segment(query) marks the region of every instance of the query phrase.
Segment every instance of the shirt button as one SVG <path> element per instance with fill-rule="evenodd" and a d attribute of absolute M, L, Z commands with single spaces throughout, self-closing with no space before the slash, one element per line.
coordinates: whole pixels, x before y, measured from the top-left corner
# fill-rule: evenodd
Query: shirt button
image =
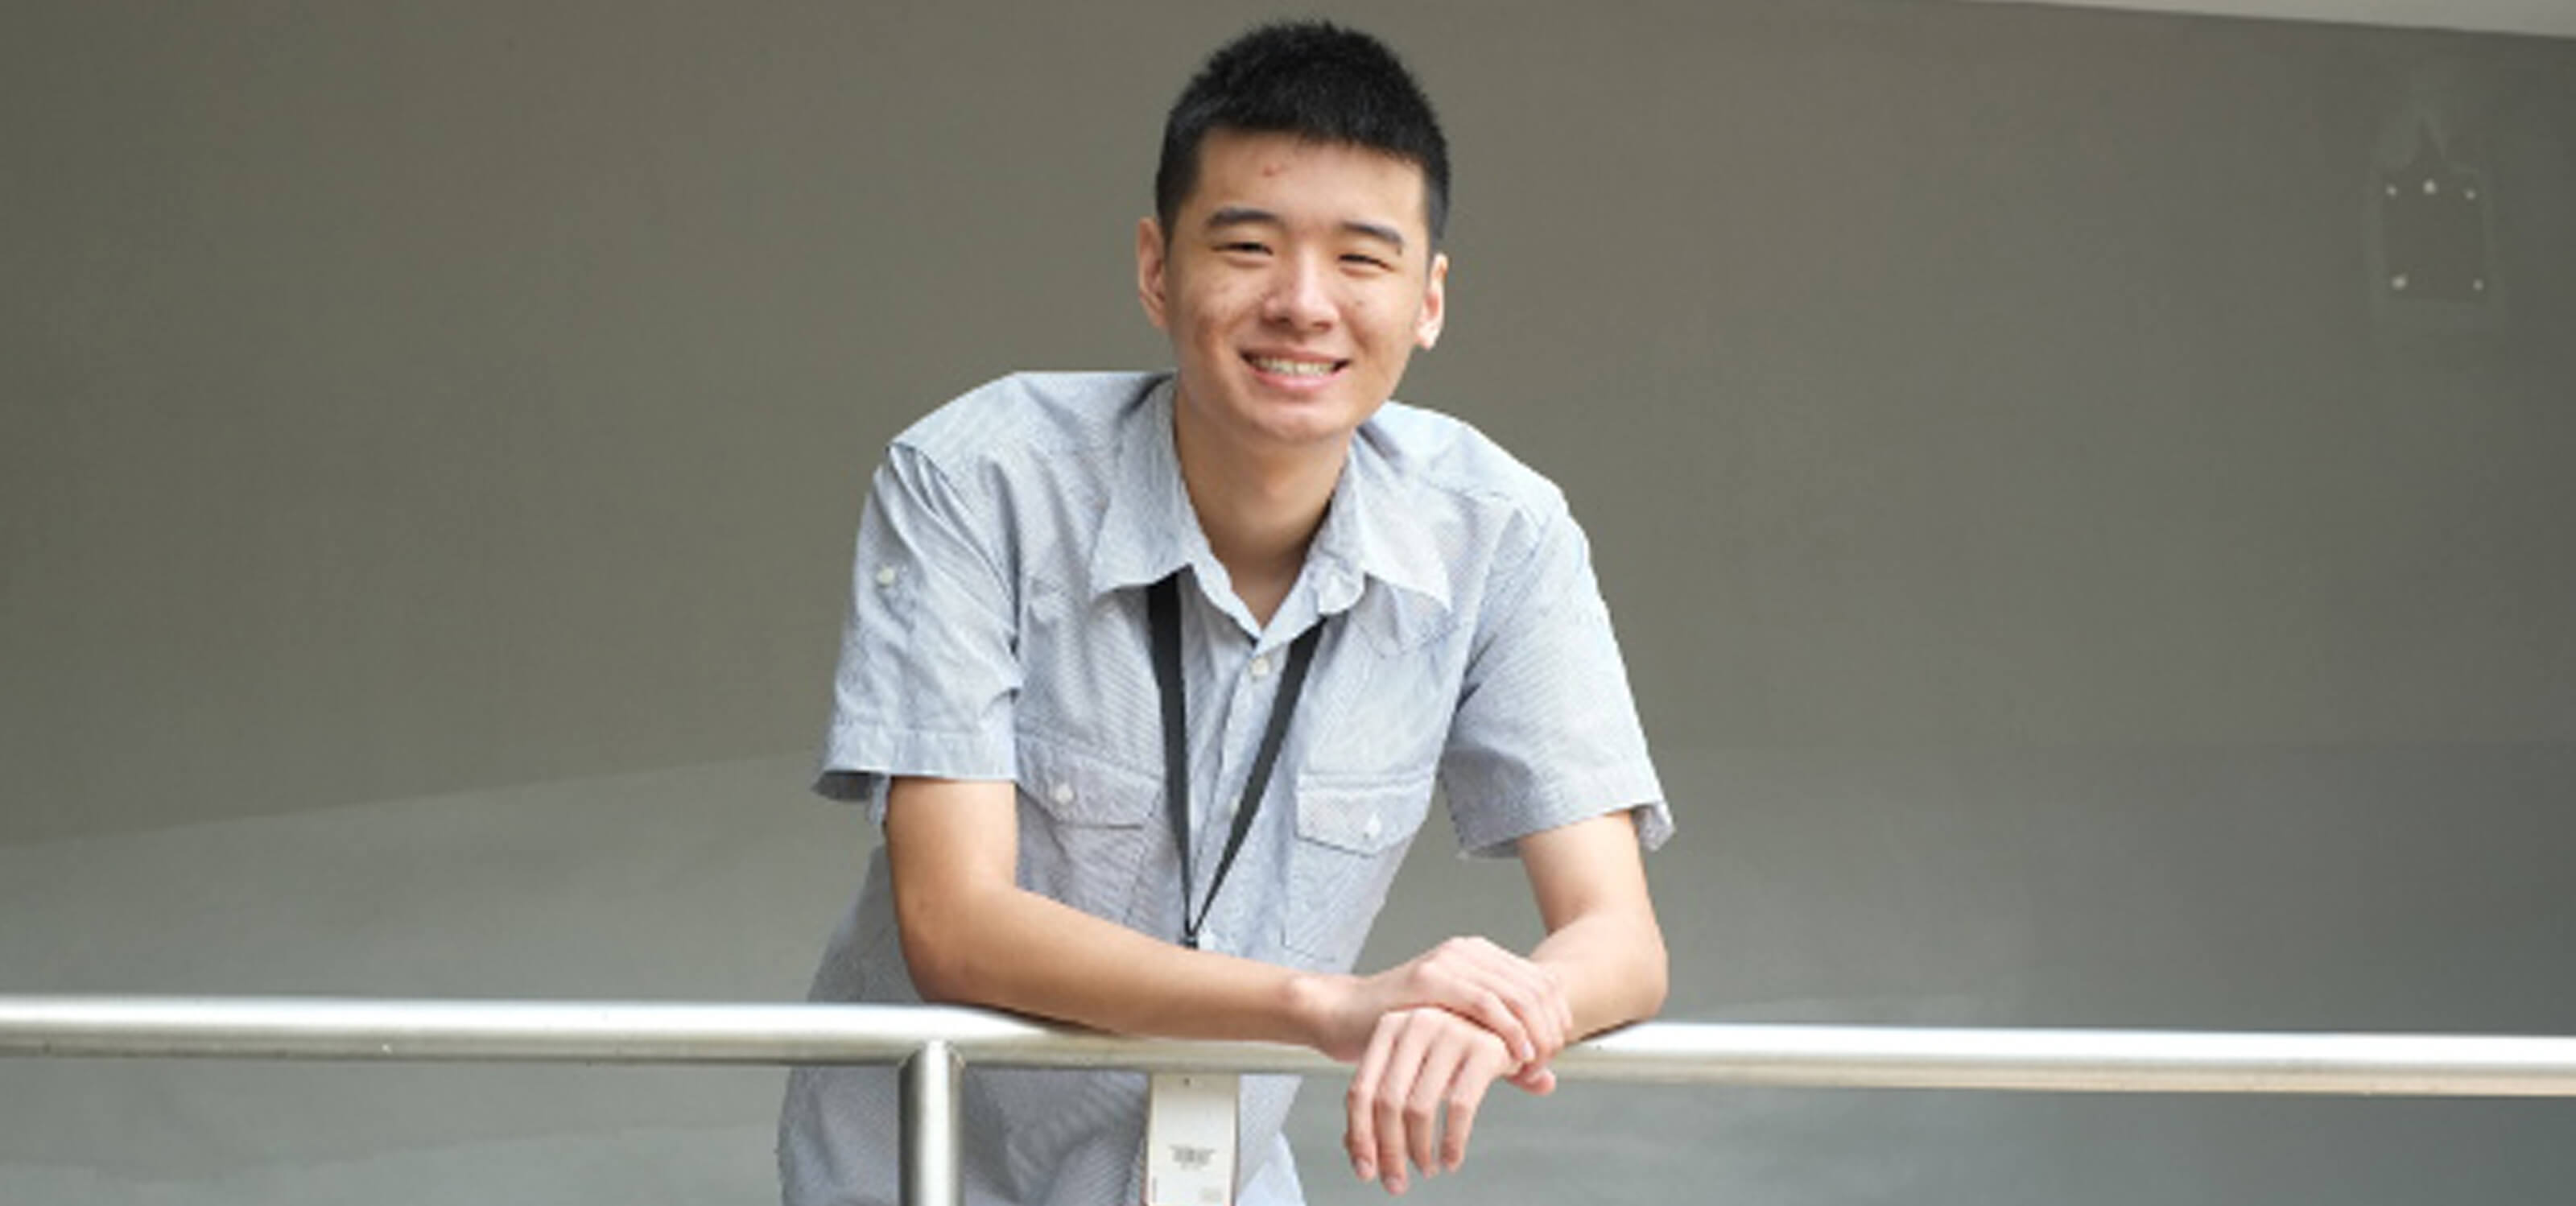
<path fill-rule="evenodd" d="M 1052 789 L 1052 799 L 1059 805 L 1069 805 L 1074 801 L 1076 794 L 1074 787 L 1070 783 L 1058 782 Z"/>
<path fill-rule="evenodd" d="M 1374 840 L 1381 835 L 1383 828 L 1383 823 L 1380 815 L 1372 813 L 1365 821 L 1363 827 L 1363 833 L 1369 839 Z"/>
<path fill-rule="evenodd" d="M 1252 658 L 1249 669 L 1252 676 L 1257 679 L 1267 677 L 1271 671 L 1271 663 L 1267 655 Z"/>
<path fill-rule="evenodd" d="M 893 586 L 898 580 L 900 576 L 900 570 L 895 565 L 884 565 L 875 573 L 875 580 L 878 585 L 885 587 Z"/>

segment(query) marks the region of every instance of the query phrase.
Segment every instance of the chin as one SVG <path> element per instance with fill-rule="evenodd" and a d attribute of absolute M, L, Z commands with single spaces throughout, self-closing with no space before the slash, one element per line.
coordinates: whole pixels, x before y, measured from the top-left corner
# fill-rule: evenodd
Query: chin
<path fill-rule="evenodd" d="M 1375 410 L 1375 406 L 1363 406 L 1338 399 L 1304 398 L 1265 404 L 1252 416 L 1252 426 L 1265 436 L 1283 444 L 1308 445 L 1347 439 Z"/>

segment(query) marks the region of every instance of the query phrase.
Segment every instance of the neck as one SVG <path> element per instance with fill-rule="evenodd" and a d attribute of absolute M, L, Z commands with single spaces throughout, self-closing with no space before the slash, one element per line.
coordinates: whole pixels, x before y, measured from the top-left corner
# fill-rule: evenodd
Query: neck
<path fill-rule="evenodd" d="M 1226 568 L 1239 597 L 1258 620 L 1266 624 L 1295 581 L 1314 533 L 1320 528 L 1347 456 L 1347 440 L 1327 448 L 1289 450 L 1271 455 L 1204 438 L 1182 412 L 1175 415 L 1176 452 L 1188 498 L 1214 555 Z"/>

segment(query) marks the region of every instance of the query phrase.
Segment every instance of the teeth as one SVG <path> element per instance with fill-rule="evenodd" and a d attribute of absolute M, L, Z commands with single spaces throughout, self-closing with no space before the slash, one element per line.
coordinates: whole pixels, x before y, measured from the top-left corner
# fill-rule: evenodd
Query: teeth
<path fill-rule="evenodd" d="M 1336 367 L 1333 361 L 1311 361 L 1261 357 L 1253 357 L 1249 360 L 1255 368 L 1266 373 L 1290 376 L 1319 377 L 1329 375 Z"/>

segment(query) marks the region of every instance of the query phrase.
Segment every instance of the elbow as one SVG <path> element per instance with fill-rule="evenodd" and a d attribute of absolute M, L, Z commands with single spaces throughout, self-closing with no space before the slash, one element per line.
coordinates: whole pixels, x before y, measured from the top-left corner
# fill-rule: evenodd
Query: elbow
<path fill-rule="evenodd" d="M 1637 1016 L 1640 1021 L 1659 1015 L 1667 1000 L 1669 988 L 1668 968 L 1665 960 L 1659 957 L 1653 961 L 1650 972 L 1641 978 L 1637 1008 Z"/>
<path fill-rule="evenodd" d="M 1669 957 L 1659 932 L 1650 929 L 1636 959 L 1636 973 L 1632 982 L 1632 1016 L 1634 1020 L 1644 1020 L 1659 1015 L 1667 1000 L 1669 991 Z"/>
<path fill-rule="evenodd" d="M 938 953 L 907 935 L 901 942 L 907 969 L 916 994 L 923 1003 L 943 1005 L 972 1005 L 980 1003 L 971 986 L 972 979 L 961 959 Z"/>
<path fill-rule="evenodd" d="M 962 920 L 968 911 L 951 902 L 927 900 L 900 891 L 896 893 L 897 939 L 912 985 L 921 1000 L 930 1004 L 979 1005 L 991 1003 L 969 940 L 974 928 Z"/>

